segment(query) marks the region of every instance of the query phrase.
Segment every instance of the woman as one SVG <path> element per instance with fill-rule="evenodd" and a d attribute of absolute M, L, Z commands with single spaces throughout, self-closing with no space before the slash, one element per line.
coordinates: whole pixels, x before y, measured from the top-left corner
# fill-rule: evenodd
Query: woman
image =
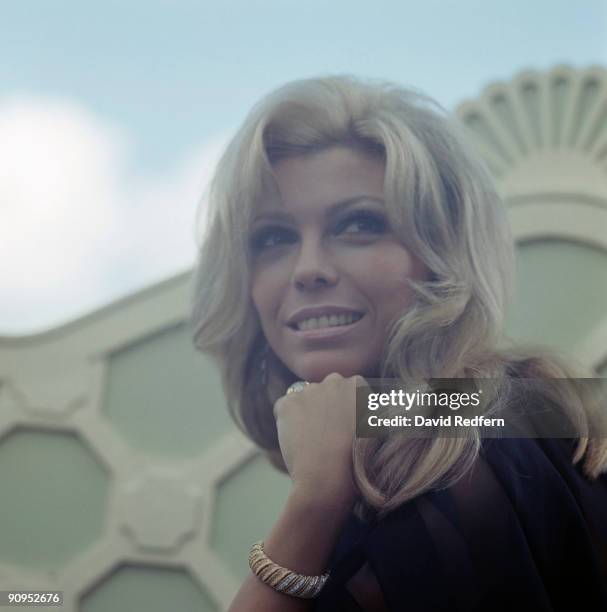
<path fill-rule="evenodd" d="M 195 344 L 218 360 L 229 407 L 239 427 L 266 452 L 275 466 L 291 475 L 292 489 L 281 515 L 261 545 L 251 547 L 251 572 L 229 610 L 505 610 L 546 610 L 607 609 L 607 530 L 606 439 L 596 436 L 596 406 L 584 387 L 551 395 L 577 425 L 576 439 L 518 439 L 484 440 L 474 428 L 466 437 L 410 438 L 398 434 L 366 439 L 355 437 L 355 389 L 369 378 L 391 378 L 404 382 L 434 378 L 489 378 L 501 381 L 502 391 L 493 397 L 491 411 L 507 406 L 514 396 L 510 382 L 520 378 L 550 379 L 570 377 L 571 372 L 550 356 L 497 347 L 512 286 L 513 248 L 503 207 L 487 174 L 455 127 L 431 99 L 396 86 L 341 76 L 293 82 L 270 94 L 254 108 L 222 157 L 210 189 L 206 233 L 200 252 L 193 315 Z"/>

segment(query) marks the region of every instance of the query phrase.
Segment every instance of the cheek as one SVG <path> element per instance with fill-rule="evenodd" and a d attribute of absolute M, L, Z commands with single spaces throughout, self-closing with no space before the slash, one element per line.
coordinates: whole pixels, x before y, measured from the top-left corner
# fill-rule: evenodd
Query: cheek
<path fill-rule="evenodd" d="M 397 295 L 402 294 L 403 289 L 407 288 L 407 280 L 413 278 L 419 278 L 419 263 L 411 257 L 408 251 L 397 245 L 388 245 L 384 248 L 368 254 L 364 259 L 357 262 L 351 260 L 359 279 L 372 291 L 374 295 L 380 295 L 392 294 Z"/>
<path fill-rule="evenodd" d="M 270 321 L 275 314 L 280 305 L 280 296 L 283 290 L 280 275 L 274 274 L 267 270 L 259 270 L 253 272 L 250 287 L 250 294 L 254 305 L 262 322 Z"/>
<path fill-rule="evenodd" d="M 422 267 L 418 261 L 412 257 L 409 252 L 400 246 L 390 245 L 369 257 L 364 267 L 359 268 L 359 277 L 365 293 L 372 304 L 379 322 L 383 325 L 387 325 L 407 308 L 412 299 L 412 292 L 408 284 L 408 280 L 421 278 L 420 271 Z"/>

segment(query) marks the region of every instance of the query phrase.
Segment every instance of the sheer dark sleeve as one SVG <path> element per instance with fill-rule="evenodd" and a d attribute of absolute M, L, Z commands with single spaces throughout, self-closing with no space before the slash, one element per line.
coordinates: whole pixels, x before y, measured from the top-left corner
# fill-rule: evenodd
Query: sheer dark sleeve
<path fill-rule="evenodd" d="M 358 564 L 367 564 L 367 581 L 376 580 L 383 596 L 383 609 L 403 611 L 536 611 L 607 610 L 607 581 L 603 565 L 607 548 L 607 484 L 604 478 L 589 484 L 571 464 L 569 442 L 564 440 L 543 441 L 519 439 L 488 440 L 471 472 L 450 488 L 426 494 L 396 510 L 377 525 L 360 544 Z M 357 599 L 361 610 L 373 609 Z"/>

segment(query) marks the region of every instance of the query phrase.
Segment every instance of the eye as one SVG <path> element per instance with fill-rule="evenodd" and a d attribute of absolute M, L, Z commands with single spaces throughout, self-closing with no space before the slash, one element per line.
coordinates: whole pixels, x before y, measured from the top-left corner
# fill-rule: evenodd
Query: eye
<path fill-rule="evenodd" d="M 354 234 L 369 233 L 381 234 L 385 232 L 387 225 L 383 216 L 377 213 L 373 213 L 369 211 L 358 211 L 348 216 L 337 225 L 335 232 L 340 233 Z M 351 227 L 355 228 L 355 231 L 344 231 Z"/>
<path fill-rule="evenodd" d="M 293 232 L 285 228 L 274 226 L 267 226 L 254 233 L 250 240 L 250 248 L 255 253 L 274 246 L 278 246 L 282 244 L 289 244 L 295 241 L 296 237 Z"/>

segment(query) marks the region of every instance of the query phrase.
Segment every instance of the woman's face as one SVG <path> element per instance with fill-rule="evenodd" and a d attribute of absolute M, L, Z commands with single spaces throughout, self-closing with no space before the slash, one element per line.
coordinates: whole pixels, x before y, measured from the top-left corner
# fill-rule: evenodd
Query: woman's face
<path fill-rule="evenodd" d="M 426 269 L 403 245 L 389 227 L 383 200 L 384 163 L 379 159 L 342 147 L 335 147 L 309 156 L 288 159 L 275 163 L 274 170 L 280 196 L 276 201 L 264 201 L 256 212 L 250 234 L 251 278 L 251 296 L 267 340 L 273 352 L 298 379 L 318 382 L 334 371 L 346 377 L 358 374 L 369 377 L 379 376 L 378 368 L 390 323 L 406 309 L 412 297 L 406 283 L 407 279 L 423 279 Z"/>

